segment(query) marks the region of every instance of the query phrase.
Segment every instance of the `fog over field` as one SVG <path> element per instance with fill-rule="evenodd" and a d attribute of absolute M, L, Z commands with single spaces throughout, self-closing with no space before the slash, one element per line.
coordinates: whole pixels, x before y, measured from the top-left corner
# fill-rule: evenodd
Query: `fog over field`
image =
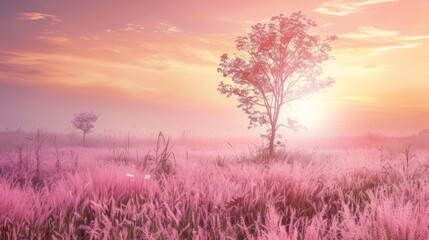
<path fill-rule="evenodd" d="M 42 131 L 38 140 L 37 133 L 17 132 L 3 132 L 2 137 L 2 146 L 0 166 L 1 182 L 0 194 L 1 232 L 3 239 L 39 238 L 84 239 L 112 238 L 117 239 L 244 239 L 249 238 L 270 239 L 426 239 L 429 235 L 427 218 L 428 210 L 428 181 L 429 155 L 427 151 L 427 140 L 416 136 L 405 139 L 370 136 L 348 139 L 348 143 L 329 147 L 287 147 L 277 151 L 275 156 L 268 157 L 261 153 L 261 145 L 246 145 L 247 141 L 232 138 L 232 144 L 223 140 L 190 139 L 182 138 L 169 141 L 162 136 L 142 139 L 131 136 L 112 136 L 98 139 L 89 137 L 85 148 L 79 145 L 81 139 L 74 135 L 56 137 Z M 413 140 L 415 147 L 402 144 Z"/>

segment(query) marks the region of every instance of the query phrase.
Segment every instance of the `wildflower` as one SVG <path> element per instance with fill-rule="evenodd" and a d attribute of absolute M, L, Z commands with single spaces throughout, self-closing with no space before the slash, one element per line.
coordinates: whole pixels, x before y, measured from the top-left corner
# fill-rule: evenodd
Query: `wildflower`
<path fill-rule="evenodd" d="M 134 174 L 128 173 L 125 175 L 130 178 L 134 178 Z"/>
<path fill-rule="evenodd" d="M 144 179 L 147 180 L 151 178 L 151 175 L 147 174 L 145 174 Z"/>

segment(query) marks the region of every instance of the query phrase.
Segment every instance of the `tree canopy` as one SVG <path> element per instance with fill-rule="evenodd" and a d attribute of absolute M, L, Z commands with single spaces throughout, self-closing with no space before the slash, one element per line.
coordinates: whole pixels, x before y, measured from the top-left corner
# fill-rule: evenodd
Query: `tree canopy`
<path fill-rule="evenodd" d="M 91 132 L 95 125 L 94 125 L 97 120 L 99 116 L 92 112 L 83 111 L 83 112 L 76 113 L 73 120 L 72 121 L 73 126 L 77 129 L 81 130 L 83 133 L 83 144 L 85 144 L 85 140 L 86 136 L 87 133 Z"/>

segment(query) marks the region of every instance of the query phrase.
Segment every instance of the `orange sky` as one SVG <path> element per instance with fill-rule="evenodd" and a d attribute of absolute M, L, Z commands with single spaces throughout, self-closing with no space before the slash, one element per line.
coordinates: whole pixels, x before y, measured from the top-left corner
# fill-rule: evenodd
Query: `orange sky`
<path fill-rule="evenodd" d="M 201 134 L 249 135 L 246 116 L 236 106 L 236 101 L 219 94 L 216 89 L 223 77 L 215 71 L 221 54 L 234 52 L 234 41 L 237 36 L 245 34 L 251 25 L 281 13 L 287 15 L 300 10 L 319 24 L 312 32 L 320 34 L 337 34 L 340 39 L 334 44 L 332 55 L 337 59 L 325 65 L 325 73 L 336 79 L 336 84 L 325 92 L 318 93 L 286 110 L 285 116 L 299 119 L 309 129 L 300 134 L 306 135 L 331 133 L 342 134 L 370 131 L 417 131 L 422 128 L 429 128 L 429 15 L 429 2 L 425 0 L 356 0 L 264 1 L 260 0 L 220 1 L 110 1 L 26 1 L 2 0 L 0 7 L 0 128 L 23 128 L 45 127 L 61 130 L 71 129 L 70 120 L 76 111 L 89 109 L 102 114 L 96 129 L 100 132 L 109 128 L 121 130 L 134 129 L 151 132 L 161 130 L 175 132 L 187 130 Z"/>

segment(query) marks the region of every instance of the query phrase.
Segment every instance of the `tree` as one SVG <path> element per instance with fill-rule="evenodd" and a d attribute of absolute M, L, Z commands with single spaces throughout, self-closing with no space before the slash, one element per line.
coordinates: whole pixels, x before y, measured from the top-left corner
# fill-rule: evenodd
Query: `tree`
<path fill-rule="evenodd" d="M 95 114 L 91 111 L 91 112 L 84 111 L 82 112 L 76 113 L 74 114 L 74 118 L 72 121 L 72 123 L 75 128 L 83 131 L 83 145 L 85 145 L 86 134 L 92 132 L 93 127 L 94 129 L 94 124 L 97 120 L 99 116 Z"/>
<path fill-rule="evenodd" d="M 317 26 L 314 21 L 305 17 L 300 11 L 292 14 L 289 18 L 282 15 L 272 17 L 269 23 L 257 23 L 247 35 L 238 37 L 236 41 L 236 49 L 240 52 L 231 59 L 226 53 L 221 56 L 218 70 L 223 76 L 232 80 L 231 84 L 220 82 L 217 90 L 228 97 L 234 95 L 238 97 L 238 106 L 248 115 L 249 128 L 268 125 L 267 134 L 262 136 L 269 139 L 268 154 L 273 154 L 277 129 L 284 127 L 296 131 L 301 128 L 297 121 L 289 118 L 285 122 L 279 121 L 279 115 L 285 106 L 309 94 L 331 86 L 334 82 L 333 78 L 323 76 L 322 63 L 331 58 L 329 54 L 331 50 L 330 43 L 338 38 L 334 36 L 328 36 L 323 39 L 319 36 L 309 34 L 309 28 Z"/>

